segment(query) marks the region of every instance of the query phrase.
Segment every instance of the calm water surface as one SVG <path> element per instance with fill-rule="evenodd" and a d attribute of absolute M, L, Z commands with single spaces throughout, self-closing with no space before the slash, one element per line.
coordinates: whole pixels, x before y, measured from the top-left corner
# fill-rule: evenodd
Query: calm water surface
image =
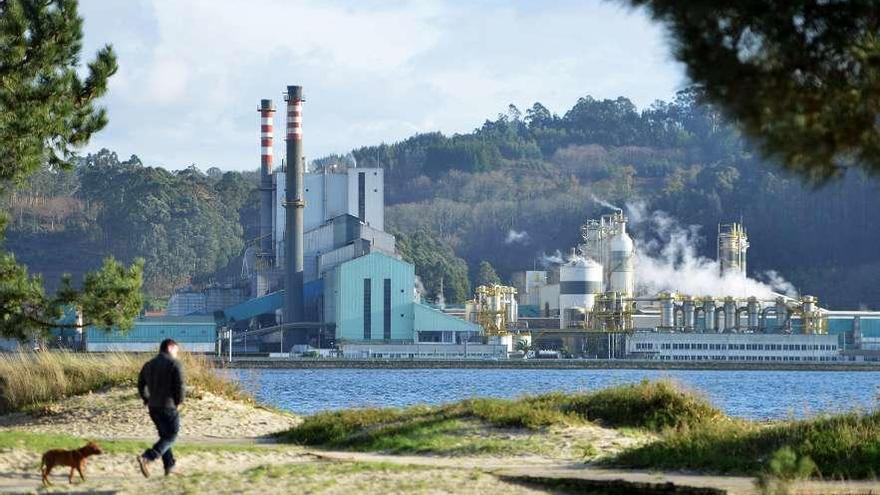
<path fill-rule="evenodd" d="M 593 370 L 411 369 L 392 370 L 382 369 L 277 369 L 273 370 L 229 370 L 239 381 L 261 401 L 300 414 L 354 407 L 379 406 L 398 406 L 445 403 L 476 396 L 509 398 L 553 391 L 580 391 L 600 389 L 615 384 L 637 382 L 644 379 L 670 378 L 709 397 L 712 402 L 732 416 L 754 419 L 800 418 L 826 413 L 875 408 L 880 390 L 880 372 L 817 372 L 795 371 Z"/>

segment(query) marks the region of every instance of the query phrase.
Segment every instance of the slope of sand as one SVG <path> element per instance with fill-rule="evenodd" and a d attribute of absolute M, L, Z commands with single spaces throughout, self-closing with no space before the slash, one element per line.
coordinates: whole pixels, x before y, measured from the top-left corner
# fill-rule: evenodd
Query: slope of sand
<path fill-rule="evenodd" d="M 17 413 L 0 417 L 0 427 L 32 432 L 62 434 L 95 439 L 149 439 L 155 437 L 155 431 L 146 408 L 139 399 L 135 388 L 118 388 L 71 397 L 45 407 L 37 414 Z M 297 416 L 244 402 L 235 401 L 197 390 L 191 390 L 181 409 L 181 440 L 219 439 L 253 439 L 290 428 L 301 422 Z"/>
<path fill-rule="evenodd" d="M 367 494 L 447 493 L 483 495 L 489 494 L 590 493 L 614 486 L 618 493 L 635 493 L 649 487 L 656 493 L 712 493 L 757 494 L 751 479 L 633 471 L 599 469 L 586 462 L 580 447 L 587 441 L 599 456 L 649 440 L 651 435 L 634 435 L 593 425 L 548 432 L 542 441 L 554 445 L 532 455 L 463 457 L 385 455 L 380 453 L 330 452 L 265 442 L 265 435 L 297 425 L 298 417 L 249 404 L 198 392 L 191 395 L 182 411 L 183 432 L 177 451 L 179 476 L 163 477 L 158 463 L 153 466 L 153 477 L 144 480 L 135 464 L 135 455 L 155 437 L 147 413 L 132 389 L 118 388 L 63 400 L 46 408 L 39 414 L 16 414 L 0 417 L 0 429 L 39 433 L 64 434 L 111 443 L 112 439 L 139 439 L 135 442 L 117 442 L 112 452 L 91 458 L 85 471 L 87 480 L 68 483 L 66 470 L 61 468 L 52 473 L 53 486 L 45 490 L 40 483 L 39 468 L 41 451 L 13 439 L 12 445 L 0 445 L 0 493 L 274 493 Z M 794 493 L 880 493 L 880 484 L 804 482 L 795 486 Z M 466 432 L 476 436 L 515 436 L 525 432 L 484 430 Z M 571 484 L 581 479 L 589 485 Z"/>

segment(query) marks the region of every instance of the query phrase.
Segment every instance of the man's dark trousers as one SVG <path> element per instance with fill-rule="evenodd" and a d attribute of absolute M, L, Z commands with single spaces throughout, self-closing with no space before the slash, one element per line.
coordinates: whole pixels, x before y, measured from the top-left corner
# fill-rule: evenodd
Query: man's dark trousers
<path fill-rule="evenodd" d="M 176 408 L 160 407 L 150 407 L 149 410 L 150 417 L 155 425 L 159 435 L 159 441 L 151 448 L 146 450 L 143 455 L 148 460 L 153 461 L 160 457 L 162 458 L 163 466 L 166 471 L 171 469 L 175 464 L 175 460 L 171 448 L 177 437 L 180 425 L 178 413 Z"/>

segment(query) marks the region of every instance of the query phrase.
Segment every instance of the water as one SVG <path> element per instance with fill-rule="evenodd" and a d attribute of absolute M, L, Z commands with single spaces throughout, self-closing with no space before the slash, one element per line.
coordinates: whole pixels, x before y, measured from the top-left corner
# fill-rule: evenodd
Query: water
<path fill-rule="evenodd" d="M 596 370 L 416 369 L 281 369 L 255 370 L 230 370 L 240 382 L 261 401 L 300 414 L 311 414 L 319 411 L 372 406 L 382 407 L 445 403 L 476 396 L 509 398 L 553 391 L 579 391 L 600 389 L 612 385 L 664 378 L 670 378 L 705 395 L 729 415 L 751 419 L 801 418 L 856 409 L 867 410 L 876 407 L 880 372 L 737 371 L 719 370 Z"/>

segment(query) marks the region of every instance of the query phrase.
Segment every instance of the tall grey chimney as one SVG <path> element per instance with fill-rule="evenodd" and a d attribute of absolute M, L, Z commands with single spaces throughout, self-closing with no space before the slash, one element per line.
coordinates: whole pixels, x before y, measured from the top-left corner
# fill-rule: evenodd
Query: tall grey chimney
<path fill-rule="evenodd" d="M 302 143 L 302 112 L 303 94 L 301 86 L 288 86 L 285 98 L 287 105 L 286 162 L 286 180 L 285 205 L 286 211 L 285 246 L 285 278 L 284 323 L 302 322 L 304 318 L 303 279 L 303 211 L 305 204 L 303 192 L 304 169 Z"/>

